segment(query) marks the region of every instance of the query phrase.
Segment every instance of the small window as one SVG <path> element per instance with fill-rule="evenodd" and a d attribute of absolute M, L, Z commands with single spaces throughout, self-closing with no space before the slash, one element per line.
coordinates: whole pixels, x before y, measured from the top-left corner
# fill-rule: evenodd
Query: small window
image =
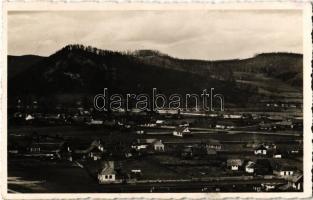
<path fill-rule="evenodd" d="M 105 179 L 108 179 L 108 177 L 109 176 L 105 175 Z"/>
<path fill-rule="evenodd" d="M 112 175 L 109 175 L 109 179 L 112 179 Z"/>

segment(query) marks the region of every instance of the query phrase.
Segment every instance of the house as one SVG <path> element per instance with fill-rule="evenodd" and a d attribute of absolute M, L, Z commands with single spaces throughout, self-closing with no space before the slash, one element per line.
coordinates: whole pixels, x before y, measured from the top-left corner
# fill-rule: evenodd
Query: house
<path fill-rule="evenodd" d="M 114 167 L 114 161 L 104 161 L 102 170 L 98 173 L 98 180 L 100 184 L 104 184 L 113 183 L 116 181 L 116 173 Z"/>
<path fill-rule="evenodd" d="M 255 169 L 255 162 L 251 161 L 248 161 L 247 165 L 245 167 L 245 172 L 250 173 L 250 174 L 254 173 Z"/>
<path fill-rule="evenodd" d="M 226 114 L 222 116 L 224 117 L 222 118 L 227 119 L 241 119 L 243 116 L 240 114 Z"/>
<path fill-rule="evenodd" d="M 98 160 L 102 159 L 103 151 L 103 150 L 95 146 L 89 151 L 89 158 L 90 158 L 95 161 Z"/>
<path fill-rule="evenodd" d="M 271 150 L 269 149 L 274 150 L 277 148 L 276 144 L 272 143 L 263 143 L 263 145 L 267 150 Z"/>
<path fill-rule="evenodd" d="M 222 146 L 220 142 L 218 140 L 210 139 L 207 141 L 206 148 L 208 149 L 221 150 Z"/>
<path fill-rule="evenodd" d="M 235 123 L 231 121 L 218 121 L 216 124 L 215 128 L 220 129 L 231 129 L 235 128 Z"/>
<path fill-rule="evenodd" d="M 137 139 L 133 144 L 131 147 L 131 148 L 137 150 L 135 151 L 140 151 L 145 150 L 150 146 L 152 146 L 156 141 L 157 143 L 157 139 L 153 139 L 149 138 L 150 139 Z"/>
<path fill-rule="evenodd" d="M 243 164 L 243 160 L 239 159 L 228 159 L 227 162 L 227 167 L 229 168 L 233 171 L 238 171 L 239 169 L 240 168 L 241 168 Z"/>
<path fill-rule="evenodd" d="M 183 126 L 179 126 L 173 131 L 173 135 L 179 137 L 183 137 L 189 135 L 191 135 L 191 133 L 188 127 Z"/>
<path fill-rule="evenodd" d="M 147 149 L 148 145 L 149 144 L 135 144 L 131 146 L 131 148 L 137 150 L 135 151 L 140 151 L 146 149 Z"/>
<path fill-rule="evenodd" d="M 164 120 L 156 120 L 156 125 L 158 126 L 162 126 L 164 124 Z"/>
<path fill-rule="evenodd" d="M 280 121 L 283 121 L 284 119 L 282 116 L 275 115 L 271 116 L 270 116 L 266 118 L 272 121 L 278 121 L 276 122 Z"/>
<path fill-rule="evenodd" d="M 61 159 L 69 161 L 73 161 L 72 152 L 72 151 L 68 143 L 66 142 L 65 142 L 60 149 L 60 151 L 58 153 L 58 157 Z"/>
<path fill-rule="evenodd" d="M 11 143 L 9 144 L 8 145 L 8 153 L 11 154 L 18 154 L 19 153 L 19 149 L 20 149 L 19 145 L 18 145 L 14 143 L 13 144 Z"/>
<path fill-rule="evenodd" d="M 30 156 L 43 157 L 54 159 L 59 153 L 62 146 L 64 142 L 59 142 L 55 141 L 55 142 L 48 141 L 44 141 L 42 142 L 33 142 L 27 147 L 28 151 L 30 154 Z"/>
<path fill-rule="evenodd" d="M 137 174 L 141 174 L 142 173 L 141 169 L 133 169 L 132 168 L 131 173 Z"/>
<path fill-rule="evenodd" d="M 36 118 L 30 114 L 27 114 L 25 118 L 26 121 L 34 120 Z"/>
<path fill-rule="evenodd" d="M 259 129 L 262 130 L 272 131 L 272 130 L 276 128 L 276 127 L 271 124 L 267 124 L 261 123 L 259 125 Z"/>
<path fill-rule="evenodd" d="M 155 151 L 163 152 L 164 150 L 164 143 L 163 145 L 162 140 L 158 140 L 154 142 L 153 145 Z"/>
<path fill-rule="evenodd" d="M 282 158 L 282 152 L 281 151 L 277 149 L 274 153 L 273 151 L 273 158 Z"/>
<path fill-rule="evenodd" d="M 292 166 L 284 165 L 277 164 L 274 168 L 273 173 L 274 175 L 284 178 L 290 177 L 291 176 L 295 173 L 296 169 L 296 168 Z"/>
<path fill-rule="evenodd" d="M 267 155 L 267 148 L 262 144 L 263 145 L 259 145 L 254 151 L 254 154 L 257 155 Z"/>
<path fill-rule="evenodd" d="M 86 123 L 86 124 L 91 125 L 102 125 L 103 124 L 103 120 L 91 119 L 91 121 L 87 122 Z"/>
<path fill-rule="evenodd" d="M 277 121 L 276 125 L 278 128 L 283 129 L 293 129 L 294 127 L 294 125 L 292 121 L 289 121 L 286 120 L 278 122 Z"/>
<path fill-rule="evenodd" d="M 90 158 L 94 160 L 99 160 L 101 156 L 105 150 L 101 140 L 97 139 L 96 139 L 91 142 L 92 143 L 77 141 L 70 141 L 70 146 L 72 150 L 73 148 L 73 153 L 74 153 L 76 158 L 83 159 Z"/>
<path fill-rule="evenodd" d="M 298 190 L 299 191 L 303 189 L 303 174 L 299 172 L 295 172 L 297 173 L 294 173 L 291 177 L 287 179 L 288 181 L 288 185 L 295 190 Z"/>
<path fill-rule="evenodd" d="M 125 158 L 130 158 L 134 155 L 130 152 L 127 152 L 124 154 Z"/>
<path fill-rule="evenodd" d="M 28 148 L 29 152 L 33 153 L 37 152 L 40 152 L 41 149 L 39 144 L 37 143 L 32 143 Z"/>
<path fill-rule="evenodd" d="M 136 134 L 140 135 L 145 133 L 144 130 L 136 130 Z"/>

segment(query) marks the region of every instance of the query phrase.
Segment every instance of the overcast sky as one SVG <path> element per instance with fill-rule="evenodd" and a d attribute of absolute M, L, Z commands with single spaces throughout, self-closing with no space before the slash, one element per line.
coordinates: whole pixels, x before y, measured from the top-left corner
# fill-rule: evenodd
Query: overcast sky
<path fill-rule="evenodd" d="M 178 58 L 205 59 L 211 60 L 237 58 L 246 58 L 262 52 L 287 52 L 302 53 L 302 12 L 293 10 L 251 11 L 214 11 L 100 11 L 96 12 L 86 11 L 74 11 L 70 12 L 60 11 L 38 12 L 9 12 L 8 21 L 8 51 L 10 55 L 20 55 L 31 54 L 48 56 L 64 46 L 77 43 L 105 49 L 122 51 L 127 50 L 154 49 Z"/>

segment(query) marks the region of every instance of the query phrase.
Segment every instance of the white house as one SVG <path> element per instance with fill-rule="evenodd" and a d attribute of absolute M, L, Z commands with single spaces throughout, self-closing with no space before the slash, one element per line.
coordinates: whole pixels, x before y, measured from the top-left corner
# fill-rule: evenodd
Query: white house
<path fill-rule="evenodd" d="M 160 126 L 164 124 L 164 120 L 156 120 L 156 125 Z"/>
<path fill-rule="evenodd" d="M 273 174 L 277 176 L 283 177 L 284 178 L 292 176 L 295 172 L 296 168 L 292 166 L 289 166 L 279 165 L 273 170 Z"/>
<path fill-rule="evenodd" d="M 157 140 L 159 141 L 154 142 L 153 147 L 154 145 L 154 150 L 156 151 L 163 152 L 164 150 L 164 143 L 163 145 L 162 140 Z"/>
<path fill-rule="evenodd" d="M 276 150 L 273 154 L 273 158 L 282 158 L 282 153 L 278 150 Z"/>
<path fill-rule="evenodd" d="M 231 121 L 218 121 L 216 124 L 215 128 L 220 129 L 231 129 L 235 128 L 235 123 L 234 123 Z"/>
<path fill-rule="evenodd" d="M 258 146 L 254 151 L 254 154 L 257 155 L 267 155 L 267 148 L 263 145 Z"/>
<path fill-rule="evenodd" d="M 242 115 L 238 114 L 227 114 L 223 115 L 223 118 L 228 119 L 241 119 L 242 117 Z"/>
<path fill-rule="evenodd" d="M 207 148 L 217 150 L 221 150 L 222 146 L 220 142 L 219 141 L 214 139 L 211 139 L 207 142 L 206 147 Z"/>
<path fill-rule="evenodd" d="M 255 167 L 255 163 L 251 161 L 249 161 L 246 166 L 245 169 L 246 172 L 249 173 L 254 173 L 255 169 L 254 171 Z"/>
<path fill-rule="evenodd" d="M 91 119 L 91 121 L 86 123 L 89 125 L 99 125 L 103 124 L 103 120 L 97 120 Z"/>
<path fill-rule="evenodd" d="M 138 151 L 143 149 L 147 149 L 148 145 L 149 144 L 135 144 L 131 146 L 132 148 Z"/>
<path fill-rule="evenodd" d="M 98 175 L 98 180 L 100 184 L 104 184 L 113 183 L 116 181 L 116 174 L 114 168 L 114 161 L 106 161 L 102 164 L 104 164 L 103 169 L 101 171 Z"/>
<path fill-rule="evenodd" d="M 177 127 L 173 132 L 173 134 L 174 136 L 183 137 L 186 135 L 190 135 L 191 133 L 188 127 Z"/>
<path fill-rule="evenodd" d="M 33 120 L 36 118 L 30 114 L 28 114 L 25 118 L 26 121 Z"/>
<path fill-rule="evenodd" d="M 303 175 L 304 174 L 300 173 L 297 172 L 293 174 L 293 176 L 288 179 L 288 185 L 292 187 L 294 190 L 298 190 L 298 191 L 302 189 L 303 187 Z"/>
<path fill-rule="evenodd" d="M 243 165 L 243 161 L 240 159 L 228 159 L 227 162 L 227 167 L 228 167 L 233 171 L 238 171 L 241 166 Z"/>

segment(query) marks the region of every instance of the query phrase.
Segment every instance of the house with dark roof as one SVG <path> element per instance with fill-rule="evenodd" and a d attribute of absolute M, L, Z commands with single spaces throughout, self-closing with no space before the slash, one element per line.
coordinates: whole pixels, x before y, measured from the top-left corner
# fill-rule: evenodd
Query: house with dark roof
<path fill-rule="evenodd" d="M 139 139 L 135 140 L 131 146 L 131 148 L 135 150 L 136 151 L 146 151 L 149 147 L 153 147 L 154 149 L 154 143 L 158 141 L 157 139 L 153 138 L 149 138 L 147 139 Z M 159 146 L 158 145 L 155 147 L 158 147 L 162 146 L 160 143 Z"/>
<path fill-rule="evenodd" d="M 289 178 L 287 178 L 288 182 L 288 185 L 295 190 L 299 191 L 303 189 L 303 174 L 301 172 L 297 172 L 295 173 Z"/>
<path fill-rule="evenodd" d="M 209 149 L 217 150 L 221 150 L 222 146 L 220 142 L 220 141 L 213 139 L 208 139 L 210 140 L 206 141 L 206 148 Z"/>
<path fill-rule="evenodd" d="M 248 162 L 245 167 L 245 172 L 250 173 L 248 174 L 253 174 L 255 171 L 255 164 L 256 166 L 255 162 L 251 161 L 248 161 Z"/>
<path fill-rule="evenodd" d="M 100 172 L 98 174 L 98 180 L 100 184 L 104 184 L 113 183 L 116 181 L 116 173 L 114 167 L 114 161 L 104 161 L 102 164 L 102 168 Z"/>
<path fill-rule="evenodd" d="M 295 173 L 296 169 L 296 167 L 287 165 L 276 164 L 274 167 L 273 174 L 280 177 L 285 178 L 287 178 L 291 176 Z"/>
<path fill-rule="evenodd" d="M 101 159 L 102 155 L 103 154 L 105 150 L 101 140 L 100 139 L 96 139 L 91 142 L 92 143 L 85 142 L 71 141 L 69 146 L 73 149 L 73 153 L 75 154 L 75 157 L 84 159 L 89 158 L 94 159 L 92 160 L 97 160 Z"/>
<path fill-rule="evenodd" d="M 188 127 L 184 126 L 179 126 L 173 131 L 173 135 L 179 137 L 183 137 L 189 135 L 191 135 L 191 132 Z"/>
<path fill-rule="evenodd" d="M 64 142 L 49 142 L 43 141 L 45 142 L 32 142 L 27 148 L 30 156 L 43 157 L 47 157 L 52 158 L 57 157 Z"/>
<path fill-rule="evenodd" d="M 261 145 L 260 145 L 256 148 L 254 150 L 254 154 L 257 155 L 267 155 L 267 149 L 263 144 Z"/>
<path fill-rule="evenodd" d="M 282 157 L 282 152 L 278 149 L 276 149 L 273 153 L 273 158 L 282 158 L 283 156 Z"/>
<path fill-rule="evenodd" d="M 218 121 L 216 124 L 215 128 L 220 129 L 232 129 L 236 127 L 236 124 L 234 122 L 230 121 Z"/>
<path fill-rule="evenodd" d="M 227 167 L 231 169 L 233 171 L 237 171 L 241 168 L 243 164 L 243 160 L 239 159 L 228 159 L 227 162 Z"/>
<path fill-rule="evenodd" d="M 98 160 L 102 159 L 103 154 L 104 152 L 99 148 L 95 146 L 93 146 L 91 150 L 90 150 L 88 154 L 89 158 L 90 158 L 95 161 Z"/>

